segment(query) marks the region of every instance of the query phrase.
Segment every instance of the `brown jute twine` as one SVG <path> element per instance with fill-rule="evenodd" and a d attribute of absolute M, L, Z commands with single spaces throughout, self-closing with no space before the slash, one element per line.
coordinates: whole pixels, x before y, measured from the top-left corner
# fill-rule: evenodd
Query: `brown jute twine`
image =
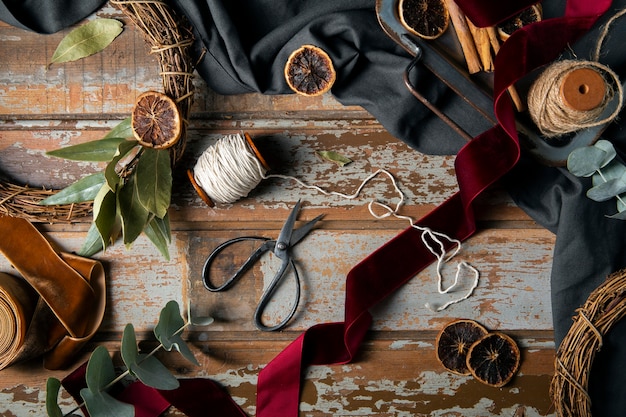
<path fill-rule="evenodd" d="M 605 24 L 597 42 L 592 60 L 563 60 L 555 62 L 544 70 L 531 85 L 528 95 L 528 109 L 531 118 L 542 134 L 546 137 L 554 137 L 610 122 L 618 116 L 623 103 L 623 90 L 618 75 L 609 67 L 599 62 L 602 45 L 610 30 L 610 27 L 614 21 L 626 13 L 626 8 L 616 14 Z M 581 110 L 572 107 L 564 100 L 561 89 L 565 79 L 572 73 L 582 69 L 588 69 L 599 74 L 604 81 L 604 96 L 599 104 L 595 108 Z M 608 115 L 602 116 L 614 97 L 618 100 L 614 110 Z"/>
<path fill-rule="evenodd" d="M 558 417 L 591 417 L 591 401 L 588 391 L 589 378 L 592 365 L 596 354 L 602 347 L 604 336 L 610 331 L 612 327 L 626 315 L 626 269 L 610 275 L 605 282 L 590 294 L 587 300 L 573 319 L 573 324 L 558 348 L 555 361 L 555 374 L 551 383 L 550 394 Z"/>

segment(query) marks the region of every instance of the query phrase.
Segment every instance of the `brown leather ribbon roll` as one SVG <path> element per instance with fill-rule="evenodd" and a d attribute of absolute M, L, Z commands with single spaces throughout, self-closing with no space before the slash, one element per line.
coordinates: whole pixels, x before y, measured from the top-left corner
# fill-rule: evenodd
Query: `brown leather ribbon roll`
<path fill-rule="evenodd" d="M 75 255 L 56 251 L 47 239 L 28 220 L 0 215 L 0 251 L 21 276 L 0 273 L 0 369 L 22 360 L 45 354 L 44 366 L 49 369 L 60 369 L 69 365 L 75 355 L 96 332 L 102 321 L 106 305 L 105 274 L 100 262 Z"/>

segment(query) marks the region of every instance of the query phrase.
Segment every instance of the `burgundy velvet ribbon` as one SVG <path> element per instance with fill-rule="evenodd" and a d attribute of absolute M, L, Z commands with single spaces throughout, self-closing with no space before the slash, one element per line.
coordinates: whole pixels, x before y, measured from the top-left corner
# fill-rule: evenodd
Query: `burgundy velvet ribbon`
<path fill-rule="evenodd" d="M 509 86 L 531 71 L 556 59 L 569 44 L 589 30 L 596 21 L 610 6 L 612 0 L 569 0 L 563 17 L 544 20 L 516 31 L 503 45 L 496 58 L 494 78 L 494 107 L 499 124 L 475 138 L 459 151 L 455 163 L 459 191 L 434 210 L 420 220 L 418 224 L 463 241 L 477 231 L 472 204 L 480 194 L 514 167 L 520 157 L 520 150 L 513 107 L 506 91 Z M 395 291 L 435 260 L 421 240 L 421 232 L 413 228 L 407 228 L 354 267 L 347 275 L 344 322 L 318 324 L 308 329 L 276 356 L 259 374 L 257 389 L 257 417 L 298 417 L 302 376 L 306 367 L 312 365 L 327 365 L 347 363 L 353 360 L 372 323 L 372 317 L 369 310 Z M 219 384 L 207 379 L 181 380 L 181 388 L 171 392 L 140 388 L 128 400 L 142 410 L 149 410 L 141 417 L 156 417 L 160 405 L 171 404 L 190 417 L 203 417 L 209 412 L 226 417 L 241 417 L 246 415 Z M 472 0 L 456 0 L 468 15 L 483 16 L 475 21 L 484 26 L 492 25 L 534 1 Z M 154 402 L 158 407 L 145 407 L 145 402 Z M 72 386 L 71 381 L 63 380 L 64 387 Z"/>

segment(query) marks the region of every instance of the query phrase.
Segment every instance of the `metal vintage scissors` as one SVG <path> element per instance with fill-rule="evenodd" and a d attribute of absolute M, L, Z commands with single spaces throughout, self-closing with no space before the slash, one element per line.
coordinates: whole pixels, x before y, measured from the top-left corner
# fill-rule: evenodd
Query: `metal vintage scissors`
<path fill-rule="evenodd" d="M 298 306 L 300 295 L 300 281 L 294 260 L 291 256 L 290 249 L 303 239 L 313 228 L 317 221 L 321 219 L 323 215 L 318 216 L 298 229 L 294 229 L 296 219 L 302 202 L 298 201 L 285 222 L 277 239 L 273 240 L 263 237 L 250 236 L 238 237 L 228 240 L 216 247 L 210 254 L 205 262 L 202 273 L 203 284 L 209 291 L 216 292 L 226 290 L 236 283 L 239 278 L 243 276 L 264 253 L 270 251 L 283 261 L 280 268 L 264 291 L 254 313 L 254 322 L 258 329 L 265 331 L 273 331 L 282 329 L 292 318 Z M 256 249 L 236 272 L 222 284 L 218 286 L 212 284 L 210 278 L 210 266 L 215 259 L 223 250 L 229 246 L 242 241 L 263 241 L 263 245 Z M 288 315 L 279 323 L 269 327 L 263 323 L 262 316 L 264 311 L 279 283 L 288 271 L 290 265 L 296 282 L 296 293 L 294 302 Z"/>

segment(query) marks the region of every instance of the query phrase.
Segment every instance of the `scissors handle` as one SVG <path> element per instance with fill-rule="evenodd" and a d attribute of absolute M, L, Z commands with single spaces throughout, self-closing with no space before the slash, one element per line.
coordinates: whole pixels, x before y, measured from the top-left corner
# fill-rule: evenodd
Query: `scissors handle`
<path fill-rule="evenodd" d="M 206 260 L 203 267 L 202 274 L 202 278 L 205 288 L 212 292 L 219 292 L 230 288 L 236 281 L 238 279 L 266 252 L 272 249 L 274 245 L 274 242 L 267 238 L 261 237 L 256 237 L 244 236 L 231 239 L 221 244 L 214 249 Z M 210 278 L 210 267 L 212 263 L 221 252 L 229 246 L 243 241 L 263 241 L 264 243 L 249 256 L 249 257 L 235 273 L 222 284 L 218 286 L 212 285 Z"/>
<path fill-rule="evenodd" d="M 283 261 L 280 269 L 276 274 L 262 295 L 254 314 L 254 322 L 257 328 L 262 331 L 276 331 L 284 328 L 294 315 L 298 307 L 300 296 L 300 279 L 293 259 L 289 258 Z M 286 273 L 289 266 L 293 269 L 293 274 L 296 286 L 296 292 L 293 304 L 290 311 L 286 317 L 277 324 L 272 326 L 268 326 L 263 323 L 262 316 L 265 309 L 282 279 Z"/>

